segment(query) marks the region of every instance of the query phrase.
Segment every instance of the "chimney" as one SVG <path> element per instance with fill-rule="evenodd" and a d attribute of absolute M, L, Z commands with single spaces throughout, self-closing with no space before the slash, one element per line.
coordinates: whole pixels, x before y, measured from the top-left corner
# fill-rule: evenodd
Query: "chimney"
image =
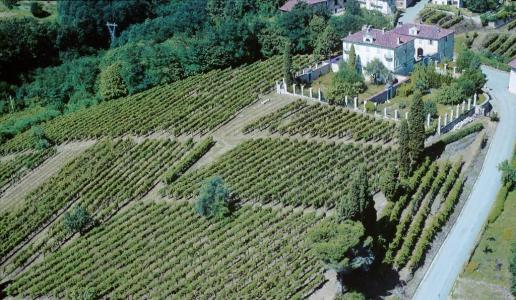
<path fill-rule="evenodd" d="M 400 38 L 398 35 L 397 40 L 397 44 L 400 45 L 402 44 L 401 36 Z"/>
<path fill-rule="evenodd" d="M 382 28 L 382 33 L 385 34 L 385 27 Z"/>

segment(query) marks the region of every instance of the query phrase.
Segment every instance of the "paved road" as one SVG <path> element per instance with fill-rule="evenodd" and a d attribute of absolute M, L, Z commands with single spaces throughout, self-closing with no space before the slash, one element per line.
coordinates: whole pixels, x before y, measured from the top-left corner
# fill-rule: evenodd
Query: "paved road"
<path fill-rule="evenodd" d="M 476 243 L 501 184 L 501 176 L 497 168 L 500 162 L 511 157 L 516 137 L 516 96 L 509 93 L 507 89 L 509 77 L 508 73 L 483 67 L 483 71 L 487 76 L 488 80 L 487 87 L 491 89 L 494 97 L 493 105 L 500 115 L 500 120 L 484 162 L 483 168 L 461 213 L 453 227 L 433 261 L 416 292 L 414 299 L 420 300 L 446 299 L 451 291 L 455 280 L 461 271 Z"/>
<path fill-rule="evenodd" d="M 399 22 L 402 22 L 403 24 L 408 23 L 415 23 L 416 18 L 418 14 L 424 7 L 429 1 L 430 0 L 421 0 L 418 2 L 413 6 L 408 8 L 407 9 L 399 19 Z"/>

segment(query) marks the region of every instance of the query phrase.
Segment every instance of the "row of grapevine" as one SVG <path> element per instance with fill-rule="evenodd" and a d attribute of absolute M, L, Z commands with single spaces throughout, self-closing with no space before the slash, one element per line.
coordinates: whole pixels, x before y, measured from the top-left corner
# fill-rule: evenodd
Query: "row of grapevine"
<path fill-rule="evenodd" d="M 101 103 L 92 107 L 58 117 L 42 126 L 47 137 L 54 142 L 59 143 L 67 141 L 130 134 L 142 135 L 162 130 L 169 131 L 175 135 L 190 134 L 204 134 L 212 130 L 232 117 L 240 110 L 256 101 L 258 94 L 266 92 L 272 88 L 276 79 L 281 78 L 281 57 L 275 57 L 262 62 L 258 62 L 236 69 L 217 70 L 195 76 L 167 85 L 162 85 L 134 95 L 120 99 Z M 1 152 L 10 152 L 31 147 L 31 135 L 24 132 L 0 147 Z M 294 61 L 296 65 L 304 65 L 308 58 L 304 56 L 297 56 Z"/>
<path fill-rule="evenodd" d="M 114 142 L 107 140 L 99 143 L 62 168 L 58 174 L 47 181 L 28 195 L 19 209 L 5 213 L 0 215 L 0 257 L 4 257 L 26 238 L 43 226 L 56 218 L 56 213 L 74 203 L 79 204 L 101 221 L 128 201 L 143 196 L 157 181 L 163 173 L 185 154 L 186 148 L 183 144 L 171 141 L 154 141 L 148 140 L 139 145 L 129 140 Z M 59 230 L 60 222 L 55 222 L 51 230 L 58 242 L 65 237 L 64 230 Z"/>
<path fill-rule="evenodd" d="M 300 206 L 333 207 L 347 191 L 347 185 L 354 171 L 360 163 L 365 163 L 370 176 L 371 185 L 374 190 L 378 190 L 378 175 L 388 162 L 395 157 L 395 151 L 388 147 L 364 145 L 327 143 L 268 138 L 246 141 L 226 154 L 213 164 L 186 174 L 170 185 L 167 191 L 172 198 L 187 198 L 196 196 L 201 185 L 205 180 L 213 176 L 219 176 L 225 180 L 238 198 L 244 201 L 248 201 L 265 203 L 280 202 L 286 205 Z"/>
<path fill-rule="evenodd" d="M 118 214 L 103 226 L 96 228 L 84 237 L 75 241 L 70 245 L 46 257 L 44 261 L 19 277 L 6 289 L 8 294 L 33 298 L 44 296 L 55 298 L 165 299 L 297 299 L 305 297 L 326 280 L 322 274 L 322 266 L 312 252 L 305 246 L 303 235 L 320 220 L 315 214 L 305 214 L 245 206 L 238 210 L 230 220 L 211 222 L 196 214 L 192 206 L 184 202 L 169 204 L 142 203 L 138 202 L 125 212 Z"/>
<path fill-rule="evenodd" d="M 10 160 L 0 162 L 0 188 L 4 190 L 7 186 L 12 184 L 23 176 L 29 171 L 37 167 L 56 152 L 54 148 L 40 151 L 35 151 L 30 153 L 24 154 L 20 154 Z"/>
<path fill-rule="evenodd" d="M 446 184 L 441 189 L 440 193 L 444 200 L 440 207 L 438 212 L 428 221 L 421 234 L 415 246 L 409 261 L 408 264 L 408 268 L 412 271 L 417 268 L 424 258 L 426 250 L 427 250 L 435 236 L 448 220 L 460 198 L 464 181 L 462 177 L 458 178 L 460 171 L 460 163 L 459 165 L 455 165 L 446 180 Z"/>
<path fill-rule="evenodd" d="M 425 222 L 429 214 L 434 200 L 443 182 L 446 179 L 450 166 L 449 162 L 440 167 L 437 175 L 433 180 L 431 187 L 417 211 L 408 229 L 404 235 L 403 242 L 399 250 L 394 259 L 394 266 L 399 269 L 404 266 L 407 262 L 415 244 L 425 224 Z"/>
<path fill-rule="evenodd" d="M 264 130 L 268 128 L 271 133 L 294 135 L 298 134 L 329 138 L 352 138 L 358 141 L 380 141 L 387 142 L 394 139 L 396 132 L 396 126 L 394 122 L 381 120 L 371 116 L 355 112 L 346 108 L 335 106 L 319 104 L 310 105 L 303 101 L 298 101 L 270 115 L 264 117 L 249 125 L 244 128 L 244 133 L 250 133 L 256 130 Z"/>
<path fill-rule="evenodd" d="M 422 201 L 432 184 L 435 175 L 438 169 L 438 165 L 434 162 L 428 170 L 422 179 L 419 186 L 414 194 L 406 193 L 405 197 L 410 200 L 407 205 L 403 207 L 404 212 L 397 226 L 395 235 L 388 247 L 385 257 L 385 262 L 390 263 L 395 262 L 397 258 L 396 255 L 399 249 L 402 244 L 414 214 L 418 210 L 420 202 Z"/>
<path fill-rule="evenodd" d="M 482 42 L 482 47 L 486 50 L 490 52 L 507 58 L 507 59 L 511 59 L 516 56 L 516 35 L 509 33 L 491 33 L 486 36 Z"/>

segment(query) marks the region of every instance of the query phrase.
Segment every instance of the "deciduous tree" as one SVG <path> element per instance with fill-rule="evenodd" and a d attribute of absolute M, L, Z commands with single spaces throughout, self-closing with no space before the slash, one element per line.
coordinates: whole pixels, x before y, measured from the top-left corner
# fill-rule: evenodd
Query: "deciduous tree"
<path fill-rule="evenodd" d="M 201 215 L 207 218 L 212 218 L 221 219 L 229 215 L 231 211 L 230 191 L 221 177 L 214 177 L 207 180 L 202 186 L 199 192 L 199 195 L 195 207 L 196 211 Z"/>
<path fill-rule="evenodd" d="M 77 206 L 69 212 L 66 212 L 64 216 L 63 223 L 67 232 L 70 234 L 73 234 L 77 232 L 83 233 L 86 228 L 93 222 L 93 219 L 86 209 L 80 206 Z"/>
<path fill-rule="evenodd" d="M 127 88 L 125 83 L 120 73 L 122 68 L 121 63 L 116 63 L 111 65 L 104 70 L 100 73 L 99 92 L 102 98 L 106 100 L 109 100 L 125 96 L 128 94 Z"/>

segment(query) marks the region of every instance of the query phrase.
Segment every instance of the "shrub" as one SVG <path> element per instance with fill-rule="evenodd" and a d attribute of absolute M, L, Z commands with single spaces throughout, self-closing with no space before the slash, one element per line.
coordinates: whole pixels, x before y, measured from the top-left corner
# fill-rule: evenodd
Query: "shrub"
<path fill-rule="evenodd" d="M 231 210 L 230 191 L 221 177 L 213 177 L 205 181 L 206 182 L 201 187 L 195 207 L 196 211 L 201 215 L 207 218 L 223 219 L 225 217 L 231 214 Z"/>
<path fill-rule="evenodd" d="M 93 222 L 93 220 L 89 213 L 85 209 L 80 206 L 77 206 L 69 212 L 66 212 L 64 216 L 63 223 L 65 229 L 69 234 L 73 234 L 77 232 L 83 233 Z"/>
<path fill-rule="evenodd" d="M 412 94 L 414 90 L 414 88 L 413 84 L 409 83 L 404 83 L 399 86 L 396 91 L 396 95 L 402 97 L 406 97 Z"/>
<path fill-rule="evenodd" d="M 99 92 L 102 98 L 106 100 L 110 100 L 128 95 L 128 91 L 125 83 L 120 73 L 122 66 L 119 62 L 111 65 L 104 70 L 100 73 L 99 86 Z"/>
<path fill-rule="evenodd" d="M 31 2 L 30 6 L 30 10 L 33 16 L 39 18 L 44 18 L 50 15 L 51 14 L 44 10 L 40 2 Z"/>

